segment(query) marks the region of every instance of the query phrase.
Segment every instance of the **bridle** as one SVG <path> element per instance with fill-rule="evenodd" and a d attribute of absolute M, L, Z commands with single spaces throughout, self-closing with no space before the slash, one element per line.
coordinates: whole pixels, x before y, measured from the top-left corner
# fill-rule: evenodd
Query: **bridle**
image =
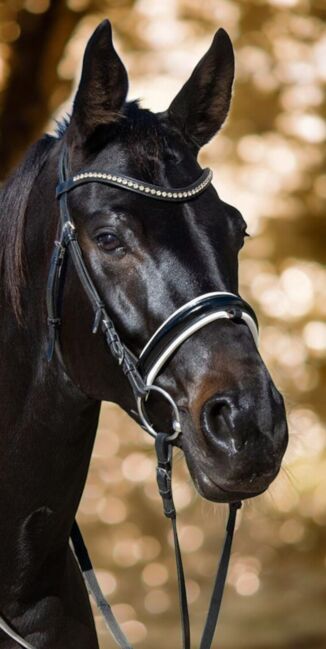
<path fill-rule="evenodd" d="M 102 332 L 109 350 L 128 380 L 135 398 L 140 422 L 145 430 L 154 437 L 157 457 L 157 480 L 159 492 L 162 498 L 164 514 L 171 519 L 175 549 L 183 640 L 183 649 L 190 649 L 190 629 L 185 581 L 176 525 L 176 513 L 173 500 L 171 481 L 172 475 L 172 446 L 182 439 L 181 421 L 178 407 L 171 395 L 155 383 L 155 379 L 174 353 L 186 339 L 209 323 L 219 319 L 228 319 L 234 322 L 244 322 L 251 332 L 256 343 L 258 342 L 258 325 L 256 315 L 248 303 L 234 293 L 216 291 L 199 296 L 183 305 L 167 318 L 154 333 L 137 358 L 122 341 L 86 267 L 78 240 L 75 225 L 68 206 L 68 194 L 76 188 L 90 182 L 96 182 L 139 194 L 155 200 L 180 203 L 193 200 L 208 188 L 212 179 L 212 171 L 206 168 L 197 180 L 188 186 L 180 188 L 168 188 L 155 185 L 120 174 L 85 170 L 69 178 L 67 148 L 63 147 L 59 161 L 59 181 L 56 192 L 59 203 L 60 214 L 58 234 L 52 255 L 47 284 L 47 305 L 49 334 L 47 355 L 49 363 L 55 353 L 61 366 L 65 369 L 59 341 L 61 302 L 63 296 L 66 260 L 69 255 L 94 313 L 92 333 Z M 210 649 L 216 626 L 226 578 L 236 518 L 236 514 L 241 502 L 231 503 L 226 530 L 226 535 L 199 649 Z M 71 533 L 72 546 L 88 587 L 104 617 L 106 623 L 116 641 L 122 649 L 132 649 L 130 644 L 122 631 L 101 591 L 79 529 L 75 521 Z M 157 392 L 168 402 L 172 413 L 172 429 L 168 434 L 156 431 L 146 412 L 146 400 L 151 392 Z M 18 635 L 0 615 L 0 629 L 26 649 L 35 649 L 32 645 Z"/>

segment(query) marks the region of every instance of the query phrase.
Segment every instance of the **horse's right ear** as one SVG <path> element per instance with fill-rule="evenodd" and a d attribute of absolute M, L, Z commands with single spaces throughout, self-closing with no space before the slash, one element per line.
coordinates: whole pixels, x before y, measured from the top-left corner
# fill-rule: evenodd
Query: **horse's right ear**
<path fill-rule="evenodd" d="M 232 44 L 228 35 L 223 29 L 219 29 L 216 34 L 209 49 L 199 62 L 188 80 L 173 101 L 168 110 L 168 116 L 170 120 L 181 132 L 186 140 L 193 148 L 195 152 L 212 138 L 222 125 L 228 114 L 231 98 L 232 86 L 234 74 L 234 57 Z"/>
<path fill-rule="evenodd" d="M 128 78 L 126 70 L 115 50 L 112 41 L 112 30 L 109 20 L 104 20 L 97 28 L 88 42 L 84 56 L 80 83 L 75 97 L 70 125 L 68 131 L 68 139 L 77 141 L 84 145 L 100 126 L 109 125 L 117 119 L 125 102 L 128 89 Z"/>

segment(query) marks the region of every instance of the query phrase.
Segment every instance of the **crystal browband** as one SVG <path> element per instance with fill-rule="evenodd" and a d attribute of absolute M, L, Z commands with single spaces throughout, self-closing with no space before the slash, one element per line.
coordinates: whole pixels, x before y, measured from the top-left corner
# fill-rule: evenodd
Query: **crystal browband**
<path fill-rule="evenodd" d="M 211 182 L 213 174 L 211 170 L 207 168 L 195 182 L 185 187 L 175 188 L 169 188 L 148 183 L 120 174 L 115 174 L 91 171 L 83 172 L 77 174 L 65 181 L 60 183 L 57 187 L 56 193 L 57 197 L 71 190 L 77 186 L 90 182 L 98 182 L 124 189 L 156 199 L 165 201 L 182 202 L 195 197 L 202 193 L 208 186 Z"/>

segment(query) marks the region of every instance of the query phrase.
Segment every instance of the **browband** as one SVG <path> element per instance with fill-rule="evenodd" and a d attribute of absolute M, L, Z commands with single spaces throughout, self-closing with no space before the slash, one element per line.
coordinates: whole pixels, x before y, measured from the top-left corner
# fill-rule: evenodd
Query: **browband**
<path fill-rule="evenodd" d="M 148 183 L 128 176 L 123 174 L 119 174 L 90 171 L 81 172 L 59 183 L 56 190 L 56 194 L 57 198 L 78 186 L 91 182 L 97 182 L 127 190 L 158 200 L 173 202 L 184 202 L 196 197 L 204 191 L 212 181 L 213 173 L 209 168 L 206 168 L 195 182 L 185 187 L 173 188 L 169 188 Z"/>

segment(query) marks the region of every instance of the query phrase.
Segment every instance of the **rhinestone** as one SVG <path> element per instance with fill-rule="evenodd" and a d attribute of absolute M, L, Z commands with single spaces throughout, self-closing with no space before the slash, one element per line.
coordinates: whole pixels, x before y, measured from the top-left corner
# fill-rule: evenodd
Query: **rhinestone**
<path fill-rule="evenodd" d="M 134 182 L 128 181 L 127 185 L 128 183 L 128 187 L 133 187 L 134 184 L 132 183 Z"/>
<path fill-rule="evenodd" d="M 159 190 L 156 191 L 157 196 L 161 196 L 162 192 Z"/>
<path fill-rule="evenodd" d="M 167 196 L 167 192 L 163 191 L 162 194 L 163 197 L 166 197 Z"/>
<path fill-rule="evenodd" d="M 121 183 L 122 182 L 122 178 L 121 177 L 117 177 L 117 179 L 116 179 L 118 183 Z"/>
<path fill-rule="evenodd" d="M 112 177 L 113 182 L 114 181 L 118 180 L 117 179 L 117 178 L 114 174 Z"/>
<path fill-rule="evenodd" d="M 152 195 L 156 195 L 156 190 L 155 189 L 151 189 L 150 192 Z"/>
<path fill-rule="evenodd" d="M 123 179 L 122 182 L 123 185 L 127 185 L 128 183 L 129 182 L 125 179 Z"/>
<path fill-rule="evenodd" d="M 171 192 L 167 192 L 169 193 L 167 194 L 169 198 L 172 198 L 173 196 Z"/>
<path fill-rule="evenodd" d="M 178 198 L 178 193 L 176 192 L 173 193 L 173 198 Z"/>
<path fill-rule="evenodd" d="M 182 198 L 183 197 L 183 193 L 181 192 L 179 192 L 178 195 L 179 198 Z"/>
<path fill-rule="evenodd" d="M 148 193 L 150 192 L 150 188 L 149 187 L 145 187 L 145 192 Z"/>
<path fill-rule="evenodd" d="M 136 183 L 133 183 L 133 185 L 134 189 L 138 189 L 139 187 L 140 186 Z"/>
<path fill-rule="evenodd" d="M 189 194 L 189 192 L 183 192 L 183 197 L 187 197 Z"/>
<path fill-rule="evenodd" d="M 140 185 L 139 188 L 140 191 L 144 191 L 145 187 L 144 189 L 144 185 Z"/>
<path fill-rule="evenodd" d="M 110 174 L 108 174 L 107 177 L 108 180 L 111 180 L 112 179 L 112 175 Z"/>

